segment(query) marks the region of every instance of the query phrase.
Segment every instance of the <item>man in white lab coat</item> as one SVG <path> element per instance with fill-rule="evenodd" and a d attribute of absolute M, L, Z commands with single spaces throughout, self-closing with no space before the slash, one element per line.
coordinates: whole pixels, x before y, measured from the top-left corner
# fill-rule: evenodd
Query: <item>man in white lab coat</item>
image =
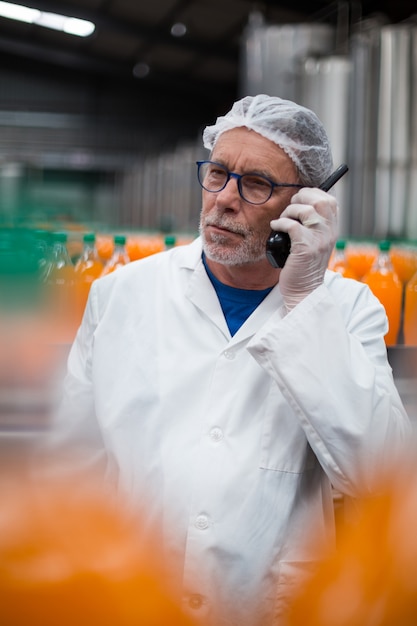
<path fill-rule="evenodd" d="M 378 475 L 399 451 L 411 428 L 393 381 L 384 341 L 387 325 L 385 311 L 366 286 L 326 270 L 336 237 L 338 207 L 334 197 L 318 188 L 332 171 L 332 157 L 326 134 L 315 114 L 291 102 L 263 95 L 244 98 L 203 133 L 209 161 L 198 164 L 202 195 L 200 237 L 190 244 L 134 262 L 93 284 L 84 318 L 70 354 L 60 426 L 79 435 L 78 452 L 90 465 L 101 465 L 108 478 L 144 513 L 145 523 L 160 536 L 182 604 L 198 623 L 214 625 L 263 626 L 280 623 L 292 589 L 317 558 L 316 547 L 334 540 L 332 486 L 353 498 L 371 494 Z M 265 256 L 265 244 L 271 229 L 289 233 L 292 249 L 283 268 L 274 267 Z"/>

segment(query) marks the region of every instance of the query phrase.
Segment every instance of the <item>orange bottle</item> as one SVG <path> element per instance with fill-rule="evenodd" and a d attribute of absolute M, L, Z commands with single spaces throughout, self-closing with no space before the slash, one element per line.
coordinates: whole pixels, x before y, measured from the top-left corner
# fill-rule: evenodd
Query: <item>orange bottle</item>
<path fill-rule="evenodd" d="M 140 234 L 131 236 L 127 239 L 126 248 L 130 261 L 138 260 L 164 250 L 164 243 L 163 238 L 159 235 L 154 235 Z"/>
<path fill-rule="evenodd" d="M 109 274 L 116 270 L 120 267 L 129 263 L 130 261 L 129 255 L 127 254 L 126 247 L 126 237 L 122 235 L 114 235 L 114 248 L 113 253 L 111 257 L 104 266 L 101 276 L 104 276 Z"/>
<path fill-rule="evenodd" d="M 417 522 L 415 474 L 414 468 L 398 479 L 387 482 L 383 481 L 372 497 L 359 499 L 355 505 L 354 520 L 341 529 L 337 549 L 330 554 L 323 549 L 323 557 L 317 568 L 308 581 L 296 588 L 285 621 L 286 626 L 315 626 L 332 625 L 355 626 L 369 624 L 376 626 L 413 626 L 416 622 L 417 609 L 415 584 L 416 578 L 417 546 L 415 530 Z M 391 468 L 391 474 L 395 476 L 400 468 Z M 386 469 L 380 475 L 385 476 Z"/>
<path fill-rule="evenodd" d="M 49 466 L 37 458 L 36 476 L 30 476 L 28 457 L 14 450 L 14 463 L 5 463 L 12 455 L 6 454 L 1 463 L 0 486 L 2 497 L 2 514 L 0 518 L 0 619 L 2 626 L 72 626 L 76 625 L 125 626 L 196 626 L 196 621 L 187 615 L 180 602 L 172 591 L 170 564 L 166 560 L 159 540 L 149 533 L 140 515 L 129 515 L 129 505 L 121 498 L 112 497 L 88 470 L 71 480 L 68 476 L 60 481 L 60 458 L 55 458 Z M 146 542 L 139 538 L 146 533 Z M 56 475 L 52 473 L 58 467 Z"/>
<path fill-rule="evenodd" d="M 386 345 L 395 345 L 400 328 L 402 303 L 402 285 L 392 266 L 389 253 L 390 249 L 390 242 L 385 240 L 379 243 L 379 253 L 373 266 L 369 272 L 363 278 L 363 282 L 367 284 L 384 307 L 388 318 L 389 326 L 388 332 L 385 336 Z"/>
<path fill-rule="evenodd" d="M 377 257 L 378 251 L 377 247 L 372 243 L 364 241 L 364 242 L 353 242 L 346 245 L 345 254 L 349 266 L 355 274 L 358 280 L 361 280 L 370 270 Z"/>
<path fill-rule="evenodd" d="M 417 271 L 407 284 L 405 291 L 404 318 L 404 341 L 405 345 L 417 345 Z"/>
<path fill-rule="evenodd" d="M 398 245 L 393 245 L 390 250 L 390 256 L 392 264 L 397 275 L 403 284 L 406 284 L 414 275 L 417 270 L 417 250 L 414 246 L 408 245 L 400 244 Z"/>
<path fill-rule="evenodd" d="M 352 278 L 356 279 L 357 276 L 350 266 L 345 255 L 346 241 L 342 239 L 336 241 L 334 253 L 331 258 L 329 265 L 329 269 L 333 271 L 337 272 L 348 278 Z"/>
<path fill-rule="evenodd" d="M 52 236 L 52 243 L 51 260 L 48 275 L 46 280 L 47 284 L 49 298 L 48 302 L 52 325 L 56 340 L 65 342 L 72 341 L 76 330 L 75 301 L 75 269 L 70 257 L 66 246 L 68 238 L 66 232 L 55 232 Z"/>
<path fill-rule="evenodd" d="M 104 265 L 111 257 L 113 253 L 114 248 L 114 244 L 113 237 L 107 234 L 96 234 L 96 248 L 99 256 L 103 264 Z"/>
<path fill-rule="evenodd" d="M 83 238 L 83 251 L 75 266 L 76 292 L 76 305 L 77 309 L 76 313 L 79 323 L 81 321 L 92 283 L 100 276 L 103 270 L 103 264 L 98 255 L 95 243 L 95 233 L 86 233 Z"/>

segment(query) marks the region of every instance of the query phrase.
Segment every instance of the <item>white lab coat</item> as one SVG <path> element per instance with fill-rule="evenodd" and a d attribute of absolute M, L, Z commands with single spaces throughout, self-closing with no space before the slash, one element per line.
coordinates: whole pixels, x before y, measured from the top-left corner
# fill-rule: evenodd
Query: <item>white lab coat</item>
<path fill-rule="evenodd" d="M 105 462 L 120 490 L 141 507 L 149 525 L 158 533 L 169 558 L 184 606 L 196 620 L 213 625 L 264 626 L 279 622 L 287 594 L 316 557 L 316 545 L 334 540 L 332 486 L 344 493 L 354 496 L 371 493 L 379 464 L 387 461 L 408 435 L 409 422 L 394 384 L 383 339 L 386 328 L 385 312 L 366 286 L 328 271 L 325 283 L 285 316 L 280 289 L 277 285 L 236 334 L 231 338 L 217 298 L 201 261 L 201 243 L 198 238 L 191 244 L 135 262 L 94 283 L 82 324 L 70 354 L 61 419 L 81 436 L 83 452 L 90 462 Z"/>

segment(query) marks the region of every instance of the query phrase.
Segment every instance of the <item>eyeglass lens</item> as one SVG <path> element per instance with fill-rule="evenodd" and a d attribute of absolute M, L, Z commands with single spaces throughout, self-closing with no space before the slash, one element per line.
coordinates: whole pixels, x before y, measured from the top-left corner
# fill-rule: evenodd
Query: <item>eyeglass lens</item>
<path fill-rule="evenodd" d="M 273 187 L 272 183 L 262 176 L 250 174 L 237 175 L 228 171 L 226 167 L 220 164 L 209 162 L 200 163 L 199 170 L 199 181 L 202 187 L 208 191 L 213 192 L 219 192 L 225 187 L 231 176 L 237 178 L 238 189 L 240 194 L 244 200 L 251 203 L 258 204 L 265 202 L 269 199 L 272 193 Z"/>

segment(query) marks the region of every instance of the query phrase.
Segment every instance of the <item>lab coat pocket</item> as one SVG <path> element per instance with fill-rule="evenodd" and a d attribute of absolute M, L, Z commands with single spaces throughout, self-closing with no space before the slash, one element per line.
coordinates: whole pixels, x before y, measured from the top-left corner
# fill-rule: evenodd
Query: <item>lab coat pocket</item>
<path fill-rule="evenodd" d="M 265 401 L 265 410 L 261 446 L 260 468 L 298 474 L 312 469 L 317 462 L 316 458 L 299 423 L 295 414 L 276 387 L 271 387 L 271 391 Z"/>
<path fill-rule="evenodd" d="M 276 623 L 285 623 L 285 619 L 294 597 L 298 595 L 303 586 L 315 572 L 318 569 L 319 561 L 281 561 L 279 564 L 279 573 L 275 601 L 275 607 L 274 616 Z"/>

